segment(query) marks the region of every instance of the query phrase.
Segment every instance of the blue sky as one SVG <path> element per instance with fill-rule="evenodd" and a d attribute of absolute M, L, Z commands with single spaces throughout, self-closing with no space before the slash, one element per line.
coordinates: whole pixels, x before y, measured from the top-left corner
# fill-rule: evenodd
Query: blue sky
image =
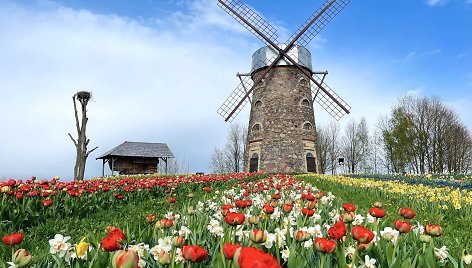
<path fill-rule="evenodd" d="M 209 172 L 209 163 L 214 146 L 223 146 L 228 125 L 215 111 L 237 85 L 236 72 L 248 72 L 252 53 L 263 44 L 217 7 L 216 0 L 144 1 L 107 0 L 97 1 L 38 0 L 16 1 L 0 0 L 0 106 L 2 129 L 0 133 L 0 178 L 25 178 L 33 175 L 48 178 L 58 175 L 64 178 L 72 177 L 75 150 L 66 133 L 75 131 L 71 98 L 76 91 L 85 89 L 93 91 L 94 99 L 89 106 L 89 135 L 92 147 L 100 146 L 88 159 L 86 177 L 100 176 L 102 164 L 94 158 L 126 140 L 133 141 L 166 142 L 190 172 L 202 171 Z M 457 112 L 466 126 L 472 131 L 472 0 L 423 0 L 367 1 L 353 0 L 310 44 L 314 69 L 330 71 L 326 82 L 352 106 L 351 114 L 341 120 L 341 124 L 364 117 L 373 129 L 380 116 L 388 113 L 392 105 L 404 94 L 436 95 Z M 284 41 L 325 1 L 246 0 L 248 4 L 278 29 L 280 42 Z M 315 104 L 315 114 L 318 125 L 329 123 L 331 117 Z M 247 122 L 249 111 L 246 107 L 235 121 L 243 124 Z"/>

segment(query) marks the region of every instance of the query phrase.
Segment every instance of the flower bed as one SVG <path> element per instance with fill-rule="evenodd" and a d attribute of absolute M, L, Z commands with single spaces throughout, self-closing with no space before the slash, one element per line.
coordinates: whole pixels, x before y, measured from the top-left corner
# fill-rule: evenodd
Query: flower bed
<path fill-rule="evenodd" d="M 169 208 L 166 213 L 149 215 L 130 224 L 119 226 L 108 226 L 107 233 L 97 238 L 89 237 L 70 239 L 65 232 L 49 237 L 50 257 L 45 260 L 32 260 L 21 250 L 14 252 L 12 262 L 18 266 L 29 264 L 44 267 L 53 263 L 60 267 L 210 267 L 399 267 L 438 267 L 443 266 L 458 267 L 470 264 L 471 256 L 464 252 L 457 253 L 455 258 L 450 255 L 447 248 L 437 243 L 436 237 L 446 235 L 440 225 L 417 222 L 416 212 L 409 208 L 399 208 L 392 226 L 383 218 L 387 216 L 381 201 L 373 203 L 370 208 L 359 208 L 354 204 L 341 204 L 332 193 L 321 193 L 315 186 L 285 175 L 277 175 L 266 179 L 229 181 L 224 183 L 227 187 L 216 188 L 209 184 L 189 188 L 179 187 L 161 197 Z M 16 250 L 22 243 L 17 239 L 8 246 Z"/>

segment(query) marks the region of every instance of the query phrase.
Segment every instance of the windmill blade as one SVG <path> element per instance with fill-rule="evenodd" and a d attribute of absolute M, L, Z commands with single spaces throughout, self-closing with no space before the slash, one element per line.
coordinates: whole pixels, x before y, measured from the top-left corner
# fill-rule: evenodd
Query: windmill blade
<path fill-rule="evenodd" d="M 340 120 L 345 114 L 349 113 L 351 107 L 340 97 L 326 84 L 320 76 L 314 74 L 313 79 L 319 83 L 324 89 L 324 90 L 314 83 L 311 83 L 311 89 L 312 95 L 314 100 L 320 104 L 331 116 L 337 120 Z M 341 107 L 344 106 L 345 110 Z M 329 91 L 329 94 L 325 93 Z"/>
<path fill-rule="evenodd" d="M 335 16 L 351 1 L 349 0 L 327 0 L 317 11 L 311 15 L 297 31 L 288 39 L 287 43 L 292 40 L 297 36 L 308 26 L 308 28 L 300 37 L 295 43 L 305 47 Z"/>
<path fill-rule="evenodd" d="M 232 122 L 232 121 L 249 101 L 250 95 L 247 90 L 252 87 L 252 79 L 248 76 L 240 77 L 241 82 L 219 108 L 217 112 L 228 122 Z M 242 102 L 238 107 L 237 105 L 242 101 Z"/>
<path fill-rule="evenodd" d="M 219 0 L 217 5 L 252 33 L 264 43 L 270 46 L 269 42 L 260 35 L 265 35 L 270 41 L 277 42 L 278 35 L 277 37 L 276 29 L 272 26 L 264 19 L 250 8 L 240 1 L 236 0 Z"/>

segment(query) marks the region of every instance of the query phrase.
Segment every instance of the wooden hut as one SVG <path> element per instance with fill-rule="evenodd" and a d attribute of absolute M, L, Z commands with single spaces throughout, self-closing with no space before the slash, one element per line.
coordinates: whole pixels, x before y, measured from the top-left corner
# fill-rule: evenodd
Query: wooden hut
<path fill-rule="evenodd" d="M 155 143 L 135 142 L 125 141 L 125 142 L 96 158 L 97 160 L 101 158 L 103 162 L 102 167 L 102 178 L 104 175 L 104 167 L 106 163 L 108 163 L 113 176 L 114 171 L 116 171 L 120 174 L 142 174 L 157 173 L 157 169 L 158 165 L 161 160 L 165 163 L 165 171 L 167 174 L 167 162 L 169 158 L 175 158 L 166 143 Z"/>

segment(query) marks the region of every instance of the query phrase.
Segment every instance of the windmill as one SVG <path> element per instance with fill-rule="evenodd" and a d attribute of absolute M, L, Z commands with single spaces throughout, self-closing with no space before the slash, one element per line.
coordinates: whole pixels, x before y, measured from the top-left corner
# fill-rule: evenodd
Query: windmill
<path fill-rule="evenodd" d="M 236 74 L 241 82 L 220 107 L 217 112 L 227 121 L 231 122 L 248 102 L 251 106 L 244 166 L 246 171 L 262 171 L 274 173 L 320 172 L 320 167 L 315 146 L 316 142 L 313 103 L 317 102 L 333 117 L 338 120 L 350 111 L 350 106 L 341 98 L 324 82 L 327 72 L 316 72 L 312 70 L 311 55 L 306 46 L 351 0 L 328 0 L 312 15 L 305 22 L 285 43 L 279 44 L 276 29 L 260 16 L 239 0 L 219 0 L 217 5 L 257 37 L 266 45 L 253 54 L 251 72 L 246 74 Z"/>

